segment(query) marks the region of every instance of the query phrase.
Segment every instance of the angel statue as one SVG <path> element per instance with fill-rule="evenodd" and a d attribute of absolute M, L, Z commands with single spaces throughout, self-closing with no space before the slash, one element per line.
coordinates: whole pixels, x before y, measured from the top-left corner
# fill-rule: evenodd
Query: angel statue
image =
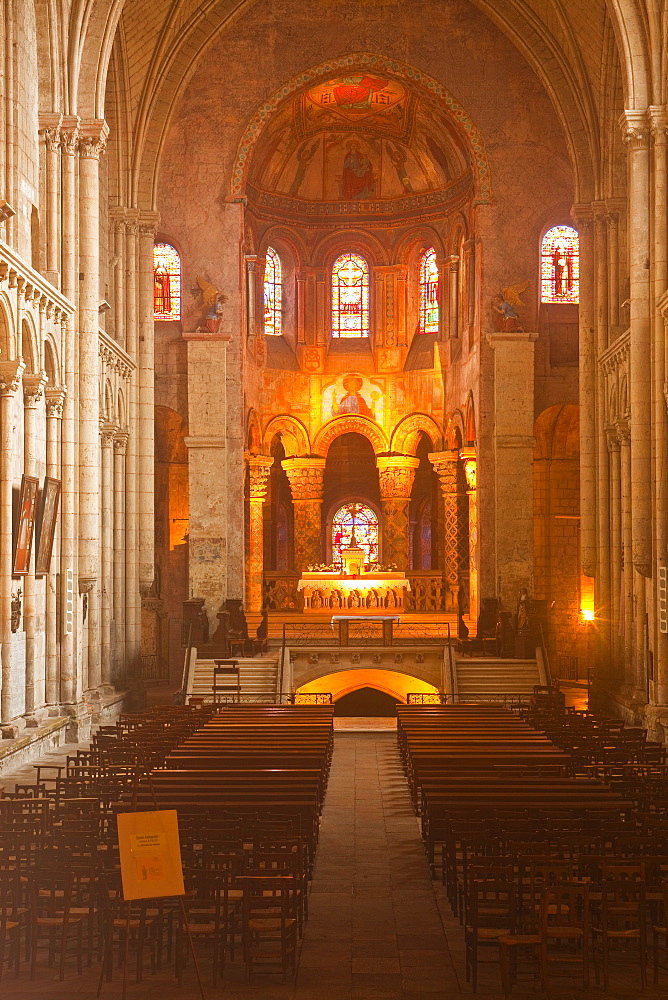
<path fill-rule="evenodd" d="M 196 280 L 203 298 L 203 305 L 206 310 L 204 322 L 205 322 L 205 329 L 213 333 L 218 332 L 222 320 L 223 304 L 226 300 L 226 296 L 219 291 L 215 286 L 198 275 Z"/>
<path fill-rule="evenodd" d="M 494 296 L 492 302 L 492 308 L 497 315 L 496 324 L 498 332 L 524 332 L 522 327 L 517 309 L 524 306 L 521 296 L 527 289 L 529 282 L 525 281 L 514 286 L 502 288 L 500 293 Z"/>

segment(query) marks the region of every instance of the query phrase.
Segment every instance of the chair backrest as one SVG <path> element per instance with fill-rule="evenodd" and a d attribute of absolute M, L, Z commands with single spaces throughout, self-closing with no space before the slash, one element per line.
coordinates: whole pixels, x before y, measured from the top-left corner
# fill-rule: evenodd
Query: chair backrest
<path fill-rule="evenodd" d="M 588 933 L 589 919 L 589 888 L 588 884 L 577 883 L 564 881 L 543 887 L 541 900 L 540 921 L 540 931 L 544 937 L 556 928 L 580 929 L 584 935 Z"/>

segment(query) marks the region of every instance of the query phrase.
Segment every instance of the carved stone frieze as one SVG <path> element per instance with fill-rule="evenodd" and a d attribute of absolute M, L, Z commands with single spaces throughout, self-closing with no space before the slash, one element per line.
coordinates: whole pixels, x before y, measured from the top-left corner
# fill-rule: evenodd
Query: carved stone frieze
<path fill-rule="evenodd" d="M 246 459 L 249 471 L 249 496 L 252 501 L 263 501 L 266 495 L 271 467 L 274 461 L 273 457 L 261 455 L 253 455 L 247 454 Z"/>

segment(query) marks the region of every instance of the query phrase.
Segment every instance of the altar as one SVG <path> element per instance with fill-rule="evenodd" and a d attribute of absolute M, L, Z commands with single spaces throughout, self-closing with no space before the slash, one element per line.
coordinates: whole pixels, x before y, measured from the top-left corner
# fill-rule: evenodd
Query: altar
<path fill-rule="evenodd" d="M 378 614 L 387 610 L 398 613 L 404 610 L 405 594 L 411 590 L 409 581 L 402 572 L 374 565 L 366 572 L 364 550 L 356 545 L 353 534 L 353 540 L 350 546 L 342 552 L 343 566 L 341 570 L 329 567 L 303 572 L 297 588 L 304 594 L 304 612 L 352 611 L 356 614 Z"/>

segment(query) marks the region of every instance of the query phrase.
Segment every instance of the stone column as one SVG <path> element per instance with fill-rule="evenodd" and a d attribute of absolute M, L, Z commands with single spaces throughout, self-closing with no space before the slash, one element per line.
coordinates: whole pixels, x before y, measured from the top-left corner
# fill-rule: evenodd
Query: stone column
<path fill-rule="evenodd" d="M 449 290 L 448 294 L 449 312 L 449 329 L 448 334 L 450 339 L 459 337 L 459 272 L 460 260 L 457 255 L 451 255 L 448 259 L 448 284 Z"/>
<path fill-rule="evenodd" d="M 112 425 L 102 425 L 101 430 L 101 455 L 102 459 L 101 480 L 101 617 L 100 621 L 101 683 L 107 694 L 111 691 L 111 633 L 113 570 L 113 450 L 116 428 Z"/>
<path fill-rule="evenodd" d="M 80 183 L 79 188 L 79 364 L 78 373 L 79 395 L 79 592 L 87 595 L 88 667 L 87 688 L 98 689 L 100 682 L 99 612 L 99 593 L 97 587 L 99 575 L 100 472 L 99 424 L 100 414 L 99 308 L 100 300 L 99 247 L 100 236 L 99 219 L 100 186 L 99 181 L 99 162 L 106 145 L 108 127 L 103 120 L 81 122 L 79 144 Z"/>
<path fill-rule="evenodd" d="M 57 715 L 60 697 L 59 684 L 59 645 L 57 631 L 57 588 L 62 515 L 62 479 L 61 481 L 61 512 L 56 523 L 51 562 L 46 581 L 46 632 L 45 699 L 51 715 Z M 47 387 L 45 391 L 46 405 L 46 473 L 50 478 L 61 479 L 61 428 L 64 403 L 66 392 L 62 387 Z"/>
<path fill-rule="evenodd" d="M 258 332 L 263 332 L 263 330 L 258 331 L 256 318 L 257 296 L 257 265 L 258 259 L 256 255 L 246 255 L 247 281 L 247 337 L 252 340 Z"/>
<path fill-rule="evenodd" d="M 246 459 L 249 472 L 249 547 L 248 564 L 246 568 L 246 610 L 252 612 L 261 612 L 263 605 L 263 514 L 264 502 L 268 486 L 268 479 L 274 459 L 270 456 L 246 454 Z"/>
<path fill-rule="evenodd" d="M 387 564 L 395 564 L 398 570 L 405 573 L 409 568 L 410 541 L 409 536 L 409 511 L 411 491 L 420 459 L 404 455 L 377 455 L 382 515 L 382 563 Z"/>
<path fill-rule="evenodd" d="M 621 454 L 620 443 L 616 428 L 607 428 L 607 440 L 609 455 L 610 483 L 610 524 L 609 528 L 610 554 L 611 620 L 610 624 L 611 650 L 613 665 L 613 678 L 617 683 L 621 657 L 620 626 L 620 612 L 622 557 L 621 471 Z"/>
<path fill-rule="evenodd" d="M 23 603 L 24 629 L 26 637 L 25 684 L 25 707 L 26 725 L 35 727 L 38 723 L 34 715 L 36 707 L 40 707 L 44 699 L 44 692 L 37 693 L 37 661 L 44 662 L 37 647 L 38 633 L 36 618 L 36 581 L 34 573 L 36 535 L 33 535 L 33 541 L 29 572 L 23 579 Z M 23 376 L 24 412 L 24 473 L 29 476 L 37 476 L 37 410 L 41 405 L 47 377 L 44 372 Z"/>
<path fill-rule="evenodd" d="M 621 421 L 616 425 L 620 442 L 621 489 L 620 505 L 623 559 L 624 627 L 624 661 L 628 670 L 632 670 L 634 645 L 633 640 L 634 599 L 632 551 L 633 547 L 630 433 L 628 421 Z M 631 684 L 631 678 L 626 675 L 625 680 L 627 684 Z"/>
<path fill-rule="evenodd" d="M 652 474 L 651 459 L 652 435 L 651 406 L 652 392 L 651 377 L 650 294 L 650 271 L 647 266 L 650 255 L 650 156 L 648 123 L 646 112 L 626 110 L 619 120 L 629 151 L 629 231 L 628 235 L 630 278 L 630 369 L 634 376 L 629 383 L 631 446 L 631 471 L 633 518 L 633 563 L 637 571 L 645 577 L 652 576 L 652 520 L 651 497 Z"/>
<path fill-rule="evenodd" d="M 469 618 L 475 627 L 478 617 L 478 554 L 477 550 L 478 536 L 477 489 L 477 466 L 475 450 L 467 448 L 461 451 L 461 456 L 464 461 L 464 471 L 466 480 L 468 497 L 469 583 Z"/>
<path fill-rule="evenodd" d="M 113 599 L 114 645 L 113 680 L 114 684 L 125 677 L 126 655 L 125 628 L 126 592 L 126 527 L 125 492 L 126 478 L 125 461 L 128 436 L 127 432 L 119 432 L 114 436 L 113 531 Z"/>
<path fill-rule="evenodd" d="M 458 483 L 458 464 L 459 454 L 457 449 L 438 453 L 430 453 L 429 459 L 434 467 L 440 482 L 444 503 L 444 576 L 447 590 L 445 611 L 457 613 L 459 606 L 459 536 Z"/>
<path fill-rule="evenodd" d="M 0 699 L 2 725 L 9 723 L 13 715 L 12 682 L 12 642 L 11 619 L 13 553 L 13 519 L 12 498 L 13 476 L 12 464 L 13 452 L 13 412 L 14 397 L 20 385 L 24 366 L 22 361 L 0 361 L 0 631 L 2 643 L 2 685 Z"/>
<path fill-rule="evenodd" d="M 301 457 L 283 460 L 282 465 L 287 475 L 292 492 L 294 512 L 294 549 L 295 569 L 303 573 L 308 565 L 317 565 L 323 563 L 321 511 L 324 475 L 326 459 Z"/>
<path fill-rule="evenodd" d="M 139 227 L 139 341 L 137 359 L 139 383 L 138 427 L 139 555 L 139 584 L 141 593 L 146 596 L 151 590 L 155 577 L 154 558 L 154 540 L 155 530 L 154 507 L 154 378 L 153 371 L 155 362 L 153 304 L 153 260 L 157 215 L 143 212 Z"/>
<path fill-rule="evenodd" d="M 125 612 L 125 657 L 126 679 L 138 671 L 141 639 L 139 596 L 138 480 L 138 374 L 135 370 L 127 388 L 128 436 L 125 461 Z M 126 210 L 125 265 L 126 351 L 137 360 L 139 348 L 137 285 L 138 257 L 138 223 L 133 213 Z"/>
<path fill-rule="evenodd" d="M 45 261 L 46 277 L 55 287 L 59 287 L 60 255 L 60 203 L 59 199 L 60 189 L 60 131 L 61 115 L 57 113 L 40 113 L 39 118 L 39 131 L 44 140 L 45 160 L 46 232 L 46 257 Z"/>
<path fill-rule="evenodd" d="M 581 405 L 580 410 L 580 552 L 582 573 L 590 577 L 595 577 L 597 556 L 596 539 L 596 407 L 594 403 L 596 396 L 596 351 L 595 328 L 593 215 L 590 206 L 576 205 L 573 209 L 572 216 L 579 233 L 580 247 L 579 361 L 579 399 L 592 401 L 591 405 Z"/>
<path fill-rule="evenodd" d="M 533 587 L 533 498 L 534 350 L 535 333 L 516 332 L 491 335 L 489 339 L 495 354 L 494 374 L 495 418 L 494 438 L 495 448 L 495 507 L 496 569 L 500 600 L 506 609 L 515 608 L 519 591 L 524 587 L 531 595 Z"/>

